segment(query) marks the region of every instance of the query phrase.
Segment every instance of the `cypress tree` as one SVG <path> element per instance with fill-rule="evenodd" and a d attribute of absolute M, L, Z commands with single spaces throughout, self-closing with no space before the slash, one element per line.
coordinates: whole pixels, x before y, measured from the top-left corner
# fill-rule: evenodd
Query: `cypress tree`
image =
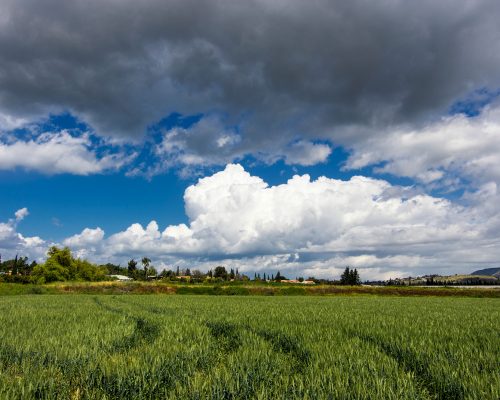
<path fill-rule="evenodd" d="M 358 271 L 356 270 L 358 269 L 354 269 L 354 271 L 353 278 L 354 276 L 353 283 L 351 284 L 356 285 L 360 285 L 361 283 L 361 282 Z"/>
<path fill-rule="evenodd" d="M 18 270 L 17 266 L 18 262 L 18 255 L 16 254 L 13 264 L 12 275 L 17 275 Z"/>
<path fill-rule="evenodd" d="M 348 285 L 350 282 L 350 271 L 349 267 L 346 267 L 342 275 L 341 276 L 340 283 L 343 285 Z"/>
<path fill-rule="evenodd" d="M 355 283 L 355 274 L 354 270 L 350 270 L 348 280 L 348 284 L 350 285 L 354 285 Z"/>

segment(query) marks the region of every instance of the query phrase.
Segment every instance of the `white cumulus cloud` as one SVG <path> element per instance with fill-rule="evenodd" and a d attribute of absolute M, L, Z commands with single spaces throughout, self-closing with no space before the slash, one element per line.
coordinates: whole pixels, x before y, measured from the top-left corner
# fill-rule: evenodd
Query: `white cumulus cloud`
<path fill-rule="evenodd" d="M 78 256 L 101 262 L 118 262 L 124 264 L 130 258 L 151 257 L 155 265 L 163 267 L 178 265 L 206 270 L 220 263 L 247 273 L 280 271 L 290 277 L 301 276 L 338 277 L 346 265 L 358 268 L 365 280 L 431 273 L 471 272 L 476 267 L 499 265 L 500 252 L 500 193 L 494 181 L 483 185 L 479 191 L 468 193 L 462 199 L 463 205 L 389 184 L 382 180 L 358 176 L 345 181 L 321 177 L 313 181 L 308 175 L 295 176 L 282 185 L 270 186 L 258 176 L 253 176 L 238 164 L 228 164 L 224 170 L 202 179 L 185 190 L 184 198 L 188 223 L 167 226 L 162 230 L 155 220 L 144 226 L 136 222 L 123 231 L 106 236 L 101 228 L 86 228 L 80 233 L 67 238 L 62 244 L 71 247 Z M 17 218 L 0 224 L 0 252 L 11 254 L 19 251 L 33 258 L 41 256 L 49 244 L 38 237 L 25 237 L 17 231 Z M 27 210 L 20 209 L 16 216 L 27 215 Z"/>
<path fill-rule="evenodd" d="M 98 227 L 94 229 L 86 228 L 79 234 L 74 235 L 64 240 L 64 245 L 74 248 L 80 248 L 88 246 L 92 246 L 98 244 L 104 237 L 104 231 Z"/>
<path fill-rule="evenodd" d="M 216 262 L 239 267 L 242 272 L 269 268 L 280 269 L 296 276 L 308 274 L 325 277 L 335 275 L 346 265 L 352 265 L 363 271 L 364 276 L 371 278 L 442 271 L 446 272 L 467 271 L 475 265 L 497 265 L 499 255 L 500 209 L 492 205 L 499 197 L 496 184 L 486 185 L 481 191 L 468 194 L 464 200 L 469 206 L 458 205 L 448 200 L 434 197 L 391 185 L 387 181 L 358 176 L 345 181 L 321 177 L 312 181 L 308 175 L 294 177 L 282 185 L 270 186 L 259 177 L 250 175 L 241 165 L 229 164 L 224 170 L 202 179 L 186 189 L 184 198 L 188 224 L 169 225 L 162 231 L 156 221 L 152 221 L 145 227 L 137 223 L 104 239 L 102 229 L 86 230 L 64 242 L 75 248 L 90 237 L 95 248 L 94 256 L 104 260 L 125 260 L 129 257 L 149 256 L 164 264 L 176 263 L 207 268 Z"/>
<path fill-rule="evenodd" d="M 12 257 L 17 254 L 30 256 L 32 258 L 38 258 L 45 253 L 47 242 L 37 236 L 30 237 L 26 237 L 17 231 L 17 223 L 29 214 L 27 207 L 15 211 L 15 218 L 10 219 L 6 222 L 0 222 L 0 253 L 5 260 L 8 257 Z"/>

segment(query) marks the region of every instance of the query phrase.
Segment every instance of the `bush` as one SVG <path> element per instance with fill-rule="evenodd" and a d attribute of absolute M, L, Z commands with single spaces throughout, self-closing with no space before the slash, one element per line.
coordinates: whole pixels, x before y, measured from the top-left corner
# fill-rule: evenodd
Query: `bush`
<path fill-rule="evenodd" d="M 0 276 L 0 280 L 1 282 L 10 283 L 15 283 L 28 284 L 32 282 L 32 280 L 30 276 L 24 275 L 9 275 L 5 274 L 5 275 Z"/>

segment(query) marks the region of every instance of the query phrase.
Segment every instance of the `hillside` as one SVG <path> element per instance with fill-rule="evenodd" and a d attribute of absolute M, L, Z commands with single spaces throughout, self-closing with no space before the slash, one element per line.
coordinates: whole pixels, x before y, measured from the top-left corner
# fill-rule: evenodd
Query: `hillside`
<path fill-rule="evenodd" d="M 471 275 L 477 275 L 490 276 L 494 276 L 498 278 L 500 278 L 500 268 L 486 268 L 488 269 L 483 269 L 472 272 Z"/>

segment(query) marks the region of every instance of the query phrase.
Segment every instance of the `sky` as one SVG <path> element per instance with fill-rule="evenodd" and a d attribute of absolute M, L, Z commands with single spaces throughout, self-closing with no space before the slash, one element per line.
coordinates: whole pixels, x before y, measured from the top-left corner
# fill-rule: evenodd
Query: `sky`
<path fill-rule="evenodd" d="M 50 245 L 69 246 L 75 254 L 95 262 L 126 264 L 129 259 L 148 256 L 158 269 L 178 267 L 205 270 L 221 264 L 248 274 L 281 272 L 284 276 L 337 279 L 347 265 L 359 269 L 362 280 L 433 274 L 468 273 L 481 268 L 500 266 L 500 4 L 497 0 L 443 1 L 287 0 L 234 2 L 229 0 L 67 1 L 3 0 L 0 5 L 0 251 L 3 260 L 18 254 L 42 261 Z"/>

